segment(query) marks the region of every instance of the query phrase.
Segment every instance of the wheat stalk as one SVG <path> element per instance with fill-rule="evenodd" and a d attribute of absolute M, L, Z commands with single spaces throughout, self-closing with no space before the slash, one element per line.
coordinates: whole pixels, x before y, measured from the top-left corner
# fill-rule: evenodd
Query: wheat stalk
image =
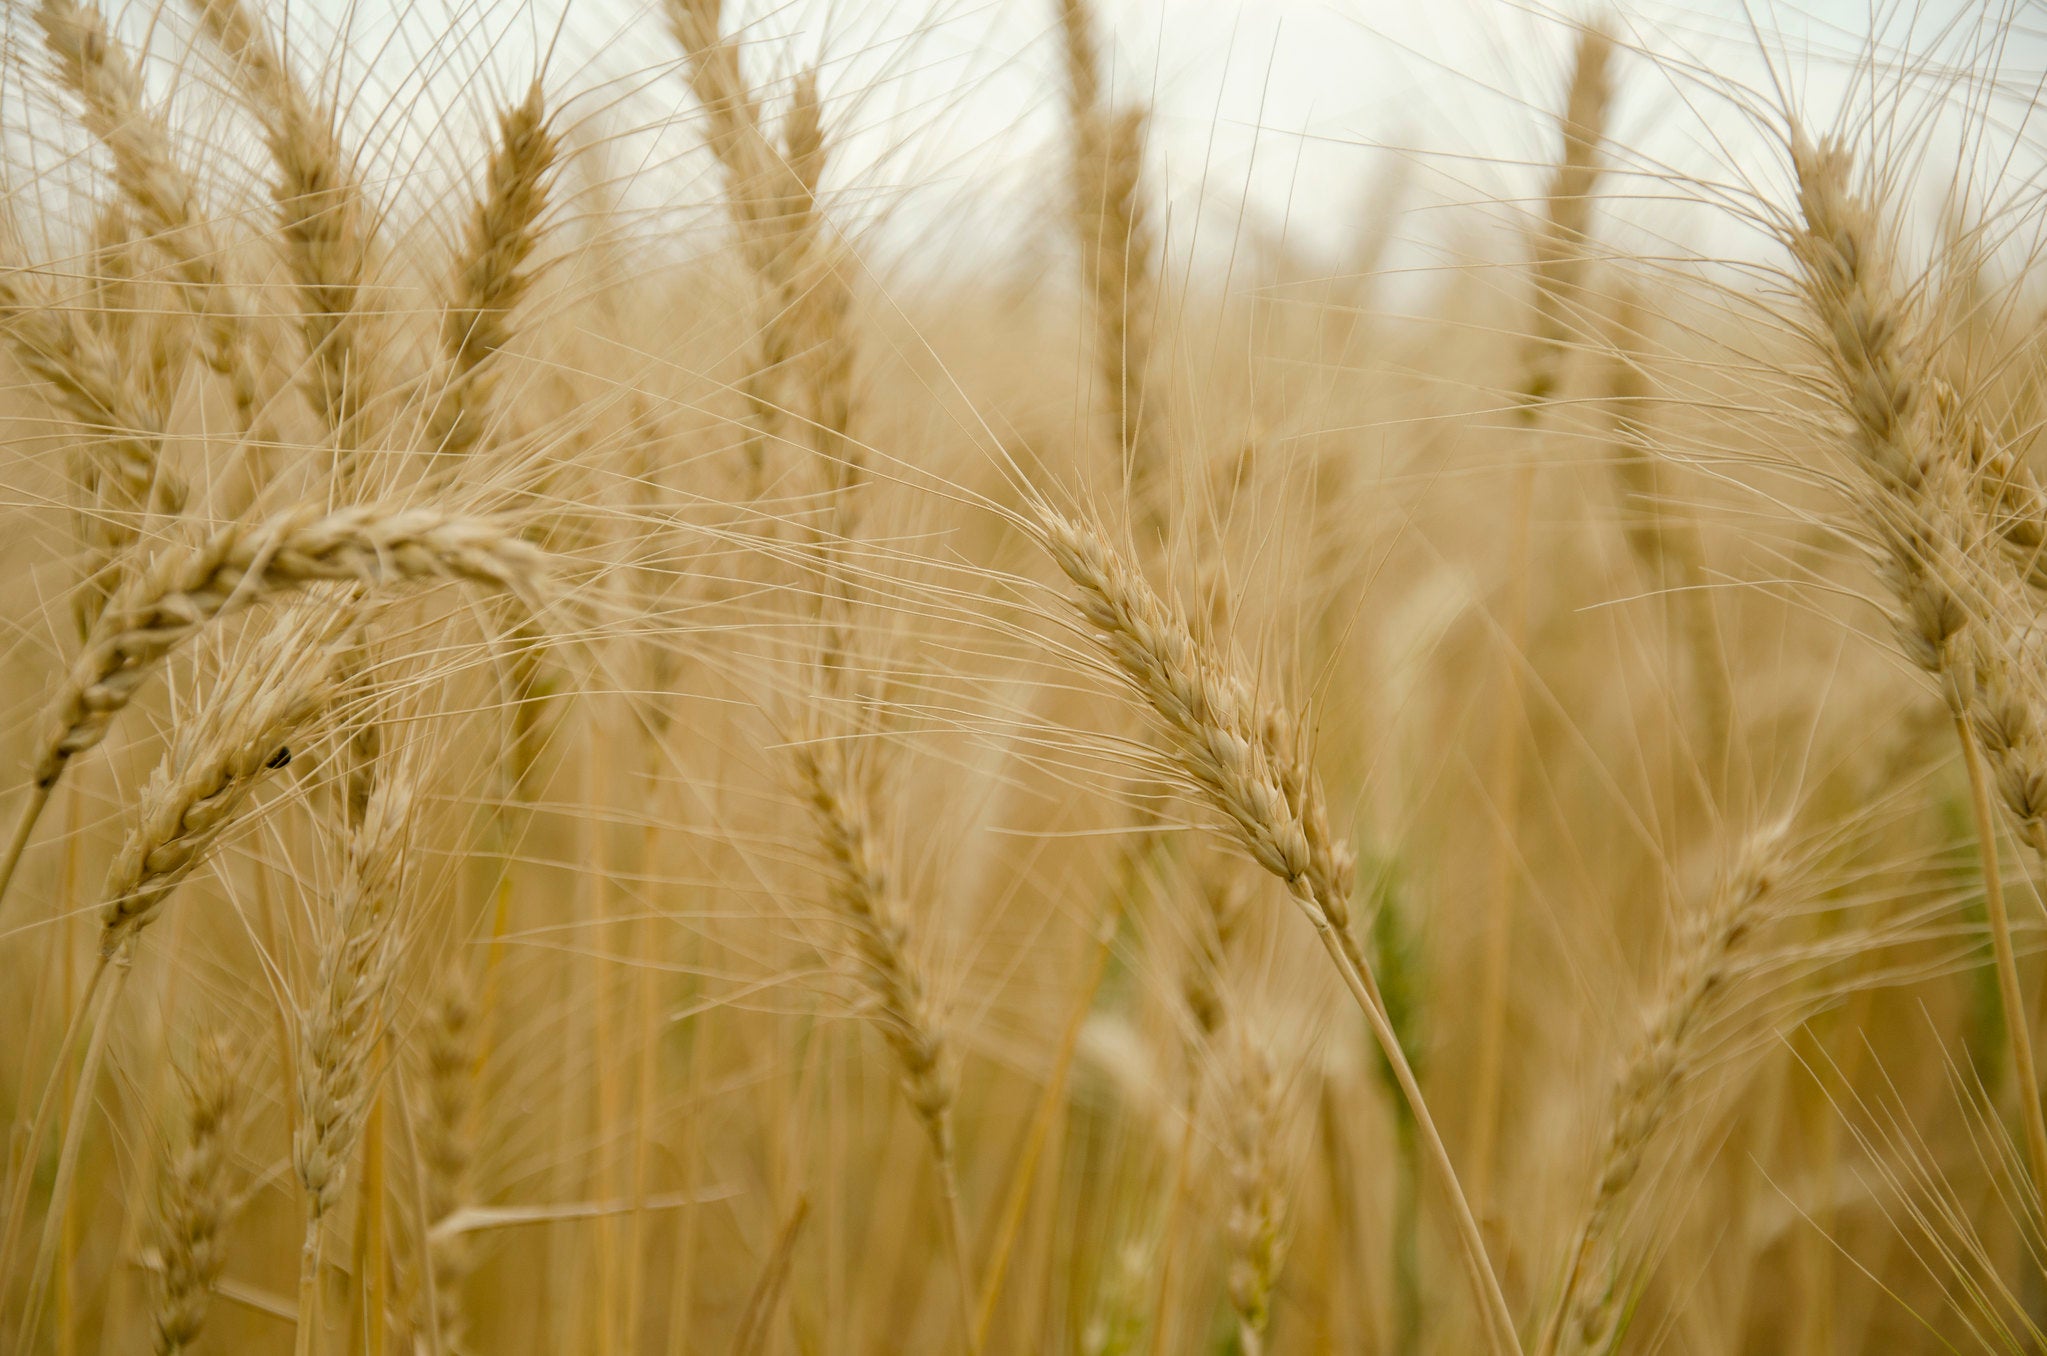
<path fill-rule="evenodd" d="M 1898 631 L 1905 653 L 1935 678 L 1949 707 L 1968 771 L 1989 923 L 2008 1038 L 2019 1083 L 2034 1190 L 2047 1189 L 2047 1126 L 2000 876 L 1977 721 L 1979 675 L 1990 674 L 1992 696 L 2005 699 L 2019 690 L 1994 678 L 2005 649 L 1981 635 L 1982 627 L 2005 633 L 2009 606 L 1982 559 L 1998 553 L 1984 539 L 1976 467 L 1942 427 L 1914 317 L 1898 293 L 1873 203 L 1850 191 L 1851 157 L 1838 143 L 1815 145 L 1795 126 L 1790 144 L 1801 220 L 1787 232 L 1804 299 L 1819 325 L 1818 344 L 1834 380 L 1834 399 L 1849 425 L 1849 447 L 1867 482 L 1861 513 L 1877 538 L 1886 582 L 1899 605 Z M 1999 740 L 1999 754 L 2026 749 L 2024 741 Z M 2009 706 L 1995 713 L 1994 725 L 2008 721 Z"/>
<path fill-rule="evenodd" d="M 873 798 L 849 752 L 846 738 L 801 741 L 792 750 L 795 768 L 829 868 L 830 901 L 852 932 L 860 963 L 859 978 L 873 1004 L 877 1023 L 896 1061 L 905 1095 L 927 1135 L 945 1196 L 946 1224 L 957 1275 L 961 1319 L 970 1347 L 978 1351 L 971 1280 L 966 1268 L 952 1115 L 955 1093 L 952 1057 L 928 995 L 928 983 L 911 948 L 910 922 L 872 814 Z"/>
<path fill-rule="evenodd" d="M 305 1238 L 301 1259 L 298 1348 L 302 1356 L 314 1349 L 320 1324 L 319 1288 L 324 1220 L 339 1202 L 375 1096 L 376 1058 L 390 1024 L 391 983 L 399 955 L 401 894 L 416 791 L 410 744 L 381 758 L 359 822 L 349 827 L 330 908 L 319 911 L 318 963 L 313 993 L 299 1008 L 295 1068 L 298 1114 L 293 1142 L 293 1168 L 302 1192 Z"/>
<path fill-rule="evenodd" d="M 721 31 L 723 0 L 667 0 L 668 23 L 685 56 L 689 80 L 708 121 L 708 144 L 725 172 L 727 205 L 743 260 L 766 296 L 757 352 L 741 386 L 754 426 L 747 453 L 757 485 L 764 472 L 765 439 L 780 438 L 786 414 L 793 412 L 825 475 L 834 515 L 865 474 L 859 447 L 847 436 L 853 415 L 853 371 L 856 352 L 847 319 L 852 300 L 844 263 L 817 206 L 817 187 L 829 156 L 815 70 L 806 71 L 796 83 L 780 149 L 767 133 L 761 103 L 746 81 L 736 40 Z M 786 406 L 776 400 L 777 389 L 792 382 L 795 399 Z"/>
<path fill-rule="evenodd" d="M 1411 1110 L 1449 1203 L 1470 1283 L 1496 1351 L 1519 1351 L 1513 1320 L 1453 1165 L 1378 994 L 1376 981 L 1353 932 L 1349 900 L 1355 862 L 1347 844 L 1332 834 L 1319 778 L 1304 757 L 1297 725 L 1284 710 L 1254 700 L 1251 686 L 1212 647 L 1196 641 L 1183 615 L 1159 596 L 1097 530 L 1040 504 L 1032 528 L 1052 559 L 1078 590 L 1075 606 L 1117 671 L 1160 721 L 1168 755 L 1189 783 L 1231 827 L 1239 846 L 1282 883 L 1310 921 L 1369 1024 Z"/>
<path fill-rule="evenodd" d="M 1246 1356 L 1261 1356 L 1271 1305 L 1284 1250 L 1285 1201 L 1276 1158 L 1277 1089 L 1269 1060 L 1248 1038 L 1240 1035 L 1229 1095 L 1229 1131 L 1223 1144 L 1231 1188 L 1228 1231 L 1231 1247 L 1228 1280 L 1228 1296 L 1236 1318 L 1239 1350 Z"/>
<path fill-rule="evenodd" d="M 309 617 L 300 623 L 281 625 L 258 640 L 241 671 L 223 685 L 195 719 L 182 723 L 143 792 L 136 824 L 110 866 L 101 894 L 98 960 L 77 1003 L 73 1024 L 91 1019 L 91 1032 L 54 1178 L 18 1349 L 31 1350 L 43 1294 L 69 1202 L 70 1185 L 111 1018 L 142 931 L 155 921 L 166 899 L 224 835 L 265 773 L 282 764 L 283 741 L 326 704 L 337 654 L 327 643 L 339 628 L 332 618 Z M 4 1241 L 0 1241 L 0 1274 L 8 1274 L 26 1212 L 29 1175 L 23 1172 L 12 1192 Z M 59 1076 L 54 1071 L 27 1138 L 33 1150 L 47 1129 Z"/>
<path fill-rule="evenodd" d="M 1483 1208 L 1490 1195 L 1501 1100 L 1519 854 L 1516 841 L 1525 776 L 1522 744 L 1527 714 L 1522 669 L 1527 654 L 1534 569 L 1531 540 L 1540 458 L 1537 446 L 1524 452 L 1513 471 L 1508 505 L 1507 580 L 1501 605 L 1501 664 L 1489 778 L 1496 832 L 1486 885 L 1484 929 L 1476 1020 L 1478 1047 L 1469 1125 L 1471 1189 Z M 1550 178 L 1530 263 L 1535 295 L 1530 328 L 1522 347 L 1523 373 L 1515 398 L 1516 420 L 1525 431 L 1536 432 L 1561 379 L 1587 267 L 1585 251 L 1612 97 L 1612 40 L 1601 27 L 1580 28 L 1559 128 L 1562 144 Z"/>
<path fill-rule="evenodd" d="M 1746 955 L 1777 905 L 1785 863 L 1784 828 L 1780 824 L 1755 834 L 1716 885 L 1708 907 L 1691 921 L 1673 962 L 1646 1008 L 1641 1036 L 1614 1084 L 1592 1196 L 1571 1243 L 1555 1307 L 1540 1339 L 1536 1356 L 1551 1356 L 1559 1350 L 1594 1352 L 1608 1350 L 1624 1297 L 1611 1286 L 1595 1287 L 1594 1278 L 1610 1269 L 1596 1266 L 1647 1159 L 1676 1114 L 1698 1067 L 1713 1019 L 1734 1004 Z"/>

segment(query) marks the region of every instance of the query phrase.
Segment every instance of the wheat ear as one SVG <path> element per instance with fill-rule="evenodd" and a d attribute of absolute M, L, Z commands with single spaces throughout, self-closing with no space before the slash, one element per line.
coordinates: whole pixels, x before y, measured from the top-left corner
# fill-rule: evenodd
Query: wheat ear
<path fill-rule="evenodd" d="M 467 1231 L 443 1229 L 439 1226 L 473 1201 L 472 1168 L 477 1127 L 476 1014 L 464 965 L 448 964 L 425 1027 L 423 1052 L 428 1106 L 420 1145 L 428 1234 L 424 1244 L 430 1281 L 421 1299 L 430 1299 L 431 1312 L 422 1315 L 418 1325 L 435 1334 L 436 1350 L 448 1356 L 462 1356 L 469 1350 L 464 1288 L 474 1262 L 474 1245 Z"/>
<path fill-rule="evenodd" d="M 217 1034 L 200 1040 L 184 1079 L 187 1128 L 184 1140 L 163 1168 L 154 1226 L 162 1269 L 153 1320 L 156 1356 L 176 1356 L 190 1348 L 201 1334 L 211 1296 L 226 1262 L 226 1232 L 237 1202 L 230 1175 L 236 1143 L 247 1100 L 243 1065 L 232 1045 Z"/>
<path fill-rule="evenodd" d="M 1057 0 L 1062 52 L 1067 84 L 1073 220 L 1082 261 L 1082 282 L 1094 320 L 1094 343 L 1124 476 L 1142 520 L 1156 524 L 1165 456 L 1158 426 L 1163 413 L 1145 384 L 1153 352 L 1158 293 L 1153 241 L 1142 177 L 1146 119 L 1143 109 L 1113 107 L 1102 85 L 1100 46 L 1092 0 Z"/>
<path fill-rule="evenodd" d="M 766 439 L 779 438 L 792 410 L 824 471 L 834 517 L 843 516 L 846 495 L 865 475 L 859 447 L 847 437 L 853 416 L 853 372 L 856 353 L 848 322 L 851 299 L 845 264 L 818 208 L 817 190 L 829 153 L 815 69 L 797 79 L 780 147 L 769 137 L 760 100 L 747 84 L 736 40 L 722 32 L 723 0 L 666 0 L 670 27 L 685 55 L 690 84 L 708 120 L 708 143 L 726 176 L 726 200 L 742 259 L 765 295 L 757 351 L 740 387 L 753 423 L 746 452 L 757 484 L 764 473 Z M 793 400 L 782 402 L 777 392 L 793 385 Z M 848 525 L 834 521 L 832 531 L 849 536 Z"/>
<path fill-rule="evenodd" d="M 177 281 L 180 300 L 201 330 L 206 363 L 228 382 L 242 426 L 247 427 L 258 395 L 248 344 L 246 319 L 221 267 L 225 252 L 199 208 L 195 184 L 175 154 L 169 129 L 160 112 L 147 102 L 141 73 L 132 56 L 114 39 L 98 6 L 70 0 L 41 0 L 34 16 L 64 84 L 82 104 L 84 126 L 110 153 L 116 185 L 148 231 L 150 242 L 169 262 Z"/>
<path fill-rule="evenodd" d="M 359 823 L 349 828 L 330 909 L 321 911 L 316 984 L 309 1000 L 300 1006 L 295 1057 L 298 1112 L 292 1163 L 303 1197 L 305 1237 L 301 1260 L 298 1348 L 302 1356 L 314 1349 L 320 1322 L 319 1288 L 324 1220 L 339 1202 L 375 1096 L 377 1054 L 390 1024 L 390 987 L 398 956 L 400 898 L 415 792 L 411 756 L 402 749 L 381 759 Z"/>
<path fill-rule="evenodd" d="M 1595 1288 L 1596 1260 L 1609 1241 L 1633 1186 L 1664 1128 L 1671 1123 L 1697 1066 L 1714 1017 L 1728 1011 L 1748 948 L 1768 922 L 1779 888 L 1784 856 L 1782 827 L 1757 833 L 1716 887 L 1709 906 L 1691 921 L 1674 961 L 1645 1011 L 1641 1036 L 1614 1084 L 1592 1196 L 1571 1243 L 1555 1307 L 1544 1328 L 1536 1356 L 1550 1356 L 1559 1351 L 1606 1351 L 1623 1298 L 1609 1285 Z"/>
<path fill-rule="evenodd" d="M 31 1286 L 20 1349 L 29 1351 L 68 1202 L 70 1183 L 111 1018 L 142 931 L 155 920 L 164 902 L 227 830 L 259 780 L 273 767 L 284 739 L 326 702 L 335 653 L 325 644 L 336 624 L 329 620 L 277 627 L 257 644 L 242 675 L 228 681 L 195 719 L 183 723 L 145 788 L 137 821 L 110 867 L 101 895 L 99 956 L 72 1017 L 74 1026 L 90 1017 L 92 1035 L 62 1147 Z M 26 1212 L 27 1174 L 12 1193 L 5 1241 L 0 1243 L 0 1275 L 8 1271 Z M 53 1102 L 47 1092 L 30 1131 L 30 1153 L 40 1144 Z M 49 1086 L 55 1089 L 60 1071 L 53 1071 Z"/>
<path fill-rule="evenodd" d="M 1796 127 L 1791 137 L 1800 219 L 1788 235 L 1805 301 L 1818 324 L 1818 345 L 1834 379 L 1836 401 L 1849 426 L 1848 446 L 1867 483 L 1861 513 L 1878 540 L 1887 584 L 1900 605 L 1899 632 L 1905 653 L 1936 679 L 1950 708 L 1968 773 L 1998 982 L 2015 1067 L 2034 1189 L 2047 1189 L 2047 1125 L 2001 880 L 1977 720 L 1979 670 L 2002 664 L 2009 605 L 1981 558 L 1994 555 L 1979 507 L 1980 474 L 1940 417 L 1914 317 L 1898 292 L 1873 203 L 1850 191 L 1851 157 L 1838 143 L 1815 145 Z M 1994 744 L 2000 754 L 2026 745 Z"/>
<path fill-rule="evenodd" d="M 955 1264 L 962 1327 L 971 1349 L 978 1350 L 971 1280 L 965 1258 L 952 1115 L 955 1091 L 951 1054 L 928 995 L 928 983 L 910 947 L 910 924 L 886 850 L 872 821 L 872 796 L 841 737 L 802 742 L 794 747 L 795 768 L 820 839 L 829 872 L 831 901 L 852 933 L 859 959 L 859 977 L 874 1006 L 878 1026 L 896 1060 L 904 1092 L 929 1140 L 944 1196 L 944 1224 Z"/>
<path fill-rule="evenodd" d="M 271 190 L 287 266 L 295 284 L 303 337 L 311 368 L 301 386 L 335 442 L 337 479 L 347 480 L 361 447 L 364 414 L 375 392 L 374 349 L 366 330 L 364 294 L 369 278 L 373 230 L 371 212 L 354 167 L 344 153 L 337 128 L 337 109 L 317 103 L 297 79 L 244 0 L 191 0 L 207 33 L 233 63 L 236 81 L 247 105 L 261 124 L 273 168 Z"/>
<path fill-rule="evenodd" d="M 1284 1250 L 1285 1201 L 1276 1160 L 1276 1083 L 1268 1057 L 1240 1032 L 1230 1091 L 1229 1132 L 1224 1142 L 1231 1192 L 1228 1232 L 1232 1251 L 1228 1271 L 1228 1295 L 1237 1323 L 1238 1349 L 1246 1356 L 1262 1356 L 1265 1346 L 1264 1335 Z"/>
<path fill-rule="evenodd" d="M 1196 640 L 1185 619 L 1095 529 L 1041 504 L 1034 525 L 1040 542 L 1078 591 L 1075 606 L 1116 670 L 1159 720 L 1166 753 L 1189 783 L 1229 825 L 1240 847 L 1282 882 L 1310 922 L 1369 1025 L 1410 1109 L 1448 1202 L 1469 1282 L 1495 1351 L 1519 1352 L 1513 1318 L 1486 1254 L 1483 1238 L 1352 927 L 1349 898 L 1355 865 L 1349 846 L 1331 833 L 1321 782 L 1305 758 L 1299 728 L 1285 712 L 1255 700 L 1252 688 L 1215 649 Z"/>
<path fill-rule="evenodd" d="M 454 286 L 441 323 L 442 393 L 429 427 L 428 442 L 435 451 L 458 457 L 473 448 L 486 430 L 495 378 L 493 359 L 510 341 L 509 315 L 533 283 L 528 263 L 540 240 L 539 219 L 546 206 L 559 143 L 548 126 L 543 88 L 535 80 L 522 102 L 499 113 L 497 139 L 487 167 L 485 188 L 474 207 L 457 263 Z"/>

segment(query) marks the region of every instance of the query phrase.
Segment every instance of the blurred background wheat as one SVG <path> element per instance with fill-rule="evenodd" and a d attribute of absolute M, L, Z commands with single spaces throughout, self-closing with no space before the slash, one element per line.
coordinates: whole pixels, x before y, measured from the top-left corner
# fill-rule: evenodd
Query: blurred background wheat
<path fill-rule="evenodd" d="M 1162 2 L 441 4 L 9 0 L 0 59 L 0 560 L 5 560 L 0 889 L 0 1351 L 422 1353 L 2028 1352 L 2047 1342 L 2047 1130 L 2036 1063 L 2047 794 L 2047 493 L 2031 467 L 2046 412 L 2039 14 L 2023 5 L 1557 10 L 1478 0 L 1415 9 Z"/>

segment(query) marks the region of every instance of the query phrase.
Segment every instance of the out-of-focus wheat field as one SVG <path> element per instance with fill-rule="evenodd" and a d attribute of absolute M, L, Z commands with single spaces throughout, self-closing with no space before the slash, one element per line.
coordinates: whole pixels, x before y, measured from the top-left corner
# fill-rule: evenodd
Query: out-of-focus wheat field
<path fill-rule="evenodd" d="M 1560 8 L 1471 0 L 1431 12 L 1078 1 L 386 7 L 245 0 L 9 0 L 0 47 L 0 630 L 0 1352 L 643 1353 L 2028 1353 L 2047 1343 L 2047 1129 L 2037 1071 L 2047 817 L 2047 492 L 2031 467 L 2047 406 L 2038 14 L 2022 5 Z"/>

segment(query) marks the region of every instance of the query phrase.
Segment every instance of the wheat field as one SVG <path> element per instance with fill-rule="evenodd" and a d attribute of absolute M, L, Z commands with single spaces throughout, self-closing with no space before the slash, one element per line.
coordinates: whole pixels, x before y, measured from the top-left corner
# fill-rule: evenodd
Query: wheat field
<path fill-rule="evenodd" d="M 2047 38 L 2024 5 L 1443 7 L 1439 48 L 1375 8 L 1093 1 L 356 5 L 229 0 L 8 0 L 0 56 L 0 1112 L 0 1352 L 585 1353 L 2025 1353 L 2047 1347 L 2047 1131 L 2034 1043 L 2047 1029 L 2047 489 L 2032 467 L 2047 413 L 2047 139 L 2031 121 Z M 1284 24 L 1308 25 L 1349 105 L 1310 121 Z"/>

